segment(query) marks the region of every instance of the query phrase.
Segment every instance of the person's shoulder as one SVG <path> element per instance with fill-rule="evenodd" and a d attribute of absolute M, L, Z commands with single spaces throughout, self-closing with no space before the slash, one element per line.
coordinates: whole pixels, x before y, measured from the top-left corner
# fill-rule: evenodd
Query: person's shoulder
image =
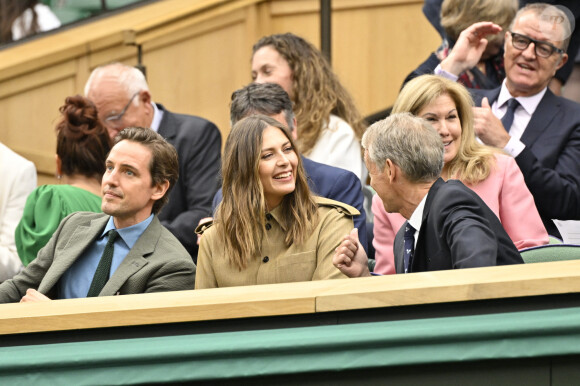
<path fill-rule="evenodd" d="M 342 118 L 333 114 L 331 114 L 329 118 L 328 129 L 336 135 L 339 134 L 342 136 L 354 137 L 354 132 L 352 128 L 349 123 Z"/>
<path fill-rule="evenodd" d="M 454 202 L 459 201 L 463 199 L 468 196 L 471 197 L 478 197 L 476 193 L 459 180 L 454 179 L 450 179 L 440 184 L 437 185 L 436 189 L 434 194 L 437 198 L 447 202 Z M 432 193 L 432 189 L 429 192 L 430 196 Z"/>
<path fill-rule="evenodd" d="M 200 224 L 196 227 L 195 232 L 197 234 L 202 235 L 212 227 L 214 223 L 214 220 L 209 220 Z"/>
<path fill-rule="evenodd" d="M 176 120 L 182 123 L 186 123 L 190 126 L 199 127 L 210 129 L 217 128 L 215 124 L 207 119 L 203 118 L 199 116 L 172 112 L 168 110 L 161 104 L 157 104 L 157 106 L 164 114 L 163 118 L 171 120 L 172 119 Z"/>
<path fill-rule="evenodd" d="M 5 145 L 0 142 L 0 158 L 4 158 L 1 166 L 12 169 L 16 168 L 20 170 L 22 169 L 29 168 L 35 169 L 34 163 L 23 157 Z"/>
<path fill-rule="evenodd" d="M 510 155 L 502 153 L 495 153 L 493 158 L 495 166 L 496 167 L 500 169 L 504 169 L 509 168 L 514 166 L 518 166 L 514 158 Z"/>
<path fill-rule="evenodd" d="M 560 103 L 562 107 L 568 111 L 576 113 L 576 115 L 580 116 L 580 105 L 578 102 L 565 98 L 566 97 L 559 96 L 552 94 L 553 97 Z M 549 89 L 548 92 L 550 92 Z"/>
<path fill-rule="evenodd" d="M 303 165 L 309 177 L 318 176 L 322 178 L 327 178 L 343 180 L 351 180 L 349 179 L 360 181 L 358 177 L 352 172 L 348 170 L 315 161 L 306 157 L 303 157 Z"/>
<path fill-rule="evenodd" d="M 322 197 L 316 195 L 315 200 L 319 208 L 328 210 L 331 209 L 336 209 L 338 212 L 348 216 L 353 216 L 361 214 L 357 209 L 345 203 Z"/>

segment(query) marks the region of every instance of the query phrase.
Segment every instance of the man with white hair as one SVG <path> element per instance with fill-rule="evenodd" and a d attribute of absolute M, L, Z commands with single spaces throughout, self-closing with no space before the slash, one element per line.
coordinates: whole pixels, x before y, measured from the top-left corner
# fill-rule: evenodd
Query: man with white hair
<path fill-rule="evenodd" d="M 197 257 L 197 244 L 194 230 L 199 220 L 210 215 L 212 199 L 218 188 L 218 178 L 221 155 L 221 135 L 217 127 L 209 121 L 199 117 L 173 113 L 164 108 L 162 104 L 154 103 L 144 76 L 137 68 L 118 63 L 113 63 L 94 69 L 85 86 L 85 94 L 97 107 L 99 116 L 109 131 L 112 138 L 125 127 L 147 127 L 157 132 L 176 148 L 178 154 L 180 175 L 177 184 L 170 194 L 168 203 L 159 216 L 160 222 L 175 235 L 187 250 L 195 261 Z"/>

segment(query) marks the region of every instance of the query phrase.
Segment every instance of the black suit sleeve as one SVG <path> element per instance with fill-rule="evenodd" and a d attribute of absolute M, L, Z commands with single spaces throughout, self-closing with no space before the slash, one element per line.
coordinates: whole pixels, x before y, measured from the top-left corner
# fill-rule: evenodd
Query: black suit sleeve
<path fill-rule="evenodd" d="M 452 259 L 452 269 L 492 266 L 497 265 L 498 255 L 498 241 L 488 221 L 477 213 L 480 209 L 470 204 L 458 204 L 456 207 L 451 209 L 447 215 L 443 215 L 445 220 L 443 230 L 449 246 Z"/>
<path fill-rule="evenodd" d="M 543 217 L 566 220 L 571 219 L 580 220 L 580 130 L 576 130 L 575 136 L 571 138 L 567 145 L 560 154 L 555 168 L 547 168 L 542 163 L 527 146 L 515 159 L 523 174 L 526 183 L 535 200 L 538 210 Z"/>
<path fill-rule="evenodd" d="M 184 158 L 180 160 L 179 183 L 174 187 L 180 191 L 171 193 L 167 216 L 162 210 L 160 217 L 161 223 L 174 234 L 187 250 L 195 261 L 197 256 L 197 239 L 195 233 L 195 229 L 201 218 L 211 216 L 212 200 L 218 187 L 218 179 L 221 160 L 221 135 L 218 129 L 213 123 L 203 120 L 204 124 L 201 130 L 196 130 L 197 135 L 193 138 L 181 139 L 178 150 L 179 156 Z"/>

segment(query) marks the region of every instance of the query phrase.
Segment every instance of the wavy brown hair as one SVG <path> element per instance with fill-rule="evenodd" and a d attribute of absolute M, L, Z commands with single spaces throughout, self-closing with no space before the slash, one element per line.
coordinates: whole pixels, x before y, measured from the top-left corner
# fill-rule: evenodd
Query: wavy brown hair
<path fill-rule="evenodd" d="M 71 176 L 77 174 L 100 181 L 105 171 L 105 163 L 107 155 L 112 147 L 112 143 L 107 130 L 98 117 L 95 105 L 89 100 L 79 95 L 65 98 L 65 104 L 59 110 L 62 116 L 55 129 L 57 133 L 57 147 L 56 152 L 61 161 L 61 172 L 65 175 Z"/>
<path fill-rule="evenodd" d="M 216 217 L 216 228 L 232 264 L 243 270 L 251 258 L 256 258 L 259 254 L 265 233 L 265 215 L 268 211 L 259 174 L 259 168 L 263 131 L 270 126 L 275 127 L 281 130 L 294 148 L 294 142 L 288 133 L 288 129 L 272 118 L 262 115 L 254 115 L 238 121 L 233 127 L 226 141 L 222 162 L 223 190 L 223 199 L 217 210 Z M 281 224 L 287 231 L 285 242 L 287 246 L 305 241 L 318 222 L 317 205 L 309 189 L 301 159 L 298 155 L 295 190 L 285 196 L 281 203 Z"/>
<path fill-rule="evenodd" d="M 483 145 L 476 141 L 474 128 L 472 107 L 473 101 L 467 89 L 460 84 L 439 76 L 431 75 L 422 75 L 408 82 L 402 89 L 393 106 L 392 113 L 409 112 L 415 116 L 426 106 L 436 100 L 439 96 L 448 95 L 455 103 L 462 129 L 460 146 L 454 159 L 444 166 L 448 174 L 448 178 L 457 178 L 470 184 L 475 184 L 484 180 L 488 177 L 495 162 L 494 154 L 500 153 L 499 150 Z"/>
<path fill-rule="evenodd" d="M 298 142 L 301 152 L 307 155 L 315 145 L 323 130 L 328 124 L 331 114 L 338 116 L 348 123 L 354 131 L 356 138 L 360 141 L 367 125 L 355 105 L 354 101 L 350 94 L 342 85 L 326 59 L 318 49 L 302 38 L 290 33 L 266 36 L 260 39 L 253 47 L 253 54 L 262 47 L 271 46 L 287 61 L 292 72 L 292 100 L 298 124 Z"/>

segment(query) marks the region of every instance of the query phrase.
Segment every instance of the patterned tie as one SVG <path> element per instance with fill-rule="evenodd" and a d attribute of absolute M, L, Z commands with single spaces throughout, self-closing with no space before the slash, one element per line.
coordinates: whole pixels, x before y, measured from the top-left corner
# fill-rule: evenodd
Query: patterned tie
<path fill-rule="evenodd" d="M 414 237 L 415 229 L 408 223 L 405 224 L 404 241 L 404 265 L 405 273 L 408 273 L 414 252 Z"/>
<path fill-rule="evenodd" d="M 113 255 L 114 247 L 114 243 L 119 235 L 115 229 L 110 229 L 108 236 L 108 240 L 101 258 L 94 275 L 90 288 L 88 292 L 87 297 L 94 297 L 98 296 L 101 291 L 104 287 L 109 278 Z"/>
<path fill-rule="evenodd" d="M 505 114 L 502 118 L 501 120 L 504 127 L 507 132 L 509 132 L 512 125 L 514 119 L 514 115 L 516 108 L 520 105 L 518 101 L 514 98 L 512 98 L 508 100 L 507 105 L 507 110 Z"/>

